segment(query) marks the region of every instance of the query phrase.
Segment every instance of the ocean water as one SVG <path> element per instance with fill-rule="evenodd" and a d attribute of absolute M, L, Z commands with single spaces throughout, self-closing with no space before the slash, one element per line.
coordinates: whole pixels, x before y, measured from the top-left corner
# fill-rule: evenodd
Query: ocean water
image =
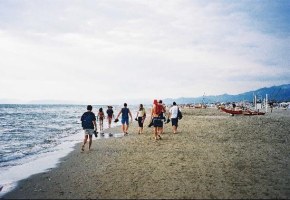
<path fill-rule="evenodd" d="M 82 142 L 83 138 L 83 132 L 80 119 L 82 114 L 86 111 L 86 105 L 36 105 L 0 104 L 0 187 L 3 186 L 0 196 L 2 196 L 16 186 L 17 182 L 30 176 L 37 173 L 43 172 L 56 166 L 60 158 L 65 156 L 72 151 L 76 143 Z M 105 112 L 106 106 L 93 106 L 93 112 L 97 115 L 99 107 L 103 107 Z M 114 106 L 114 114 L 117 115 L 121 107 L 119 106 Z M 137 107 L 131 109 L 134 118 Z M 104 129 L 108 128 L 107 120 L 104 120 Z M 121 124 L 117 123 L 112 123 L 113 127 Z"/>

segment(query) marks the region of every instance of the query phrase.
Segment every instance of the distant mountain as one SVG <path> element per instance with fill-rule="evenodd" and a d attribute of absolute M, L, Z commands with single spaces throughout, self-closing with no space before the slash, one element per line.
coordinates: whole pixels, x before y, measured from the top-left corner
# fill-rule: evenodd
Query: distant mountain
<path fill-rule="evenodd" d="M 263 100 L 268 94 L 268 100 L 275 102 L 283 102 L 285 101 L 290 102 L 290 84 L 284 84 L 286 85 L 275 86 L 262 88 L 257 90 L 243 93 L 236 95 L 225 94 L 219 95 L 214 96 L 214 95 L 209 96 L 191 97 L 185 98 L 187 97 L 182 97 L 174 99 L 170 98 L 163 99 L 164 104 L 172 104 L 173 100 L 178 104 L 191 104 L 206 103 L 229 102 L 235 102 L 244 101 L 253 102 L 254 95 L 256 95 L 258 99 Z M 84 105 L 88 104 L 84 102 L 72 101 L 48 100 L 23 101 L 14 99 L 0 99 L 0 104 L 73 104 Z M 137 105 L 141 102 L 145 105 L 152 106 L 152 99 L 131 99 L 131 101 L 126 102 L 132 105 L 134 104 Z M 108 102 L 104 105 L 114 104 Z M 95 103 L 90 103 L 93 104 Z M 121 103 L 116 103 L 119 104 Z"/>
<path fill-rule="evenodd" d="M 254 96 L 255 95 L 256 95 L 258 100 L 262 100 L 266 98 L 266 93 L 268 96 L 268 100 L 270 101 L 277 102 L 290 101 L 290 84 L 284 84 L 286 85 L 275 86 L 262 88 L 254 91 L 251 91 L 236 95 L 225 94 L 214 96 L 204 96 L 193 98 L 187 98 L 183 97 L 175 99 L 170 98 L 164 99 L 164 103 L 167 104 L 172 104 L 173 100 L 179 104 L 185 104 L 206 103 L 227 102 L 235 102 L 244 101 L 253 102 Z"/>

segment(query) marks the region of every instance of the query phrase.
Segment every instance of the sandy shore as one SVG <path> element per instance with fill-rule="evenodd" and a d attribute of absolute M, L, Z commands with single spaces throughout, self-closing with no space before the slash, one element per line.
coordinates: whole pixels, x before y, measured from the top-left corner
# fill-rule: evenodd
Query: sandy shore
<path fill-rule="evenodd" d="M 50 199 L 103 199 L 107 198 L 130 199 L 179 199 L 183 198 L 198 199 L 206 199 L 217 198 L 221 199 L 264 198 L 290 198 L 290 114 L 289 110 L 276 110 L 263 116 L 231 116 L 216 109 L 206 108 L 208 109 L 190 109 L 184 110 L 184 118 L 180 121 L 179 134 L 172 134 L 171 125 L 165 125 L 165 132 L 162 136 L 162 140 L 156 142 L 152 138 L 152 128 L 146 127 L 143 135 L 138 135 L 136 122 L 129 128 L 129 137 L 94 140 L 91 152 L 80 153 L 81 143 L 77 145 L 75 150 L 62 160 L 58 167 L 47 172 L 35 175 L 21 182 L 17 188 L 3 197 L 5 199 L 13 198 Z M 116 130 L 107 130 L 107 132 L 120 132 L 120 127 Z M 150 122 L 146 120 L 146 125 Z"/>

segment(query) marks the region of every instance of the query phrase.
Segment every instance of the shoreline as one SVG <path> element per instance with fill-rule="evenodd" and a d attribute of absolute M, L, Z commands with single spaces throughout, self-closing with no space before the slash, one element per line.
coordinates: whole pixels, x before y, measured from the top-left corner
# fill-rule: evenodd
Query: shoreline
<path fill-rule="evenodd" d="M 56 146 L 56 150 L 49 152 L 43 153 L 38 155 L 34 158 L 27 159 L 27 161 L 20 165 L 13 166 L 5 170 L 3 174 L 1 174 L 1 180 L 0 185 L 1 189 L 0 194 L 0 198 L 1 198 L 18 187 L 19 183 L 23 180 L 30 178 L 32 176 L 42 173 L 44 173 L 57 167 L 63 158 L 69 155 L 72 151 L 76 150 L 76 146 L 83 141 L 83 131 L 80 131 L 78 134 L 69 136 L 60 140 L 64 140 L 64 142 Z M 93 140 L 108 139 L 106 138 L 96 138 L 93 135 Z M 115 127 L 121 126 L 116 124 L 116 125 L 112 127 Z M 109 128 L 103 130 L 105 131 Z"/>
<path fill-rule="evenodd" d="M 0 198 L 11 191 L 16 188 L 21 180 L 28 178 L 32 175 L 42 173 L 53 168 L 56 168 L 60 160 L 61 159 L 66 156 L 75 149 L 75 145 L 79 142 L 72 139 L 76 138 L 79 134 L 75 135 L 69 136 L 65 142 L 60 144 L 55 147 L 57 150 L 40 154 L 35 157 L 25 160 L 28 161 L 20 165 L 13 166 L 5 170 L 3 174 L 1 174 L 1 186 L 3 186 L 2 190 L 0 193 Z"/>
<path fill-rule="evenodd" d="M 289 165 L 290 139 L 288 139 L 290 111 L 275 111 L 264 116 L 230 116 L 215 109 L 183 109 L 183 118 L 179 123 L 179 133 L 173 135 L 170 124 L 165 125 L 165 132 L 160 141 L 154 141 L 152 137 L 153 129 L 147 127 L 149 119 L 145 121 L 143 134 L 137 135 L 137 124 L 133 122 L 129 128 L 129 135 L 119 138 L 110 138 L 102 140 L 94 140 L 91 151 L 80 152 L 81 142 L 75 145 L 75 149 L 65 157 L 61 159 L 57 167 L 49 171 L 34 175 L 20 182 L 17 188 L 3 196 L 3 199 L 18 198 L 45 199 L 86 199 L 91 198 L 151 199 L 161 198 L 169 199 L 192 198 L 196 199 L 227 198 L 239 199 L 244 198 L 290 198 L 290 192 L 289 184 L 290 180 Z M 120 132 L 120 127 L 114 127 L 114 131 Z"/>

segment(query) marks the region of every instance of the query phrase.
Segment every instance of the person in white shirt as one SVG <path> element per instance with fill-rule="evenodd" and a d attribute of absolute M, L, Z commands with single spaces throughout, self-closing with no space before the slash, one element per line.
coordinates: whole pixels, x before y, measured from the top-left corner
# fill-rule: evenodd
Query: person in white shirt
<path fill-rule="evenodd" d="M 177 133 L 178 121 L 178 109 L 179 109 L 177 105 L 176 106 L 176 102 L 173 102 L 173 106 L 171 107 L 169 111 L 169 115 L 168 118 L 172 120 L 171 121 L 173 129 L 173 133 L 175 134 Z"/>
<path fill-rule="evenodd" d="M 144 121 L 146 117 L 146 111 L 144 107 L 143 108 L 143 104 L 140 104 L 139 109 L 137 112 L 137 115 L 135 119 L 138 121 L 139 130 L 138 128 L 138 134 L 142 134 L 143 132 L 143 127 Z"/>

